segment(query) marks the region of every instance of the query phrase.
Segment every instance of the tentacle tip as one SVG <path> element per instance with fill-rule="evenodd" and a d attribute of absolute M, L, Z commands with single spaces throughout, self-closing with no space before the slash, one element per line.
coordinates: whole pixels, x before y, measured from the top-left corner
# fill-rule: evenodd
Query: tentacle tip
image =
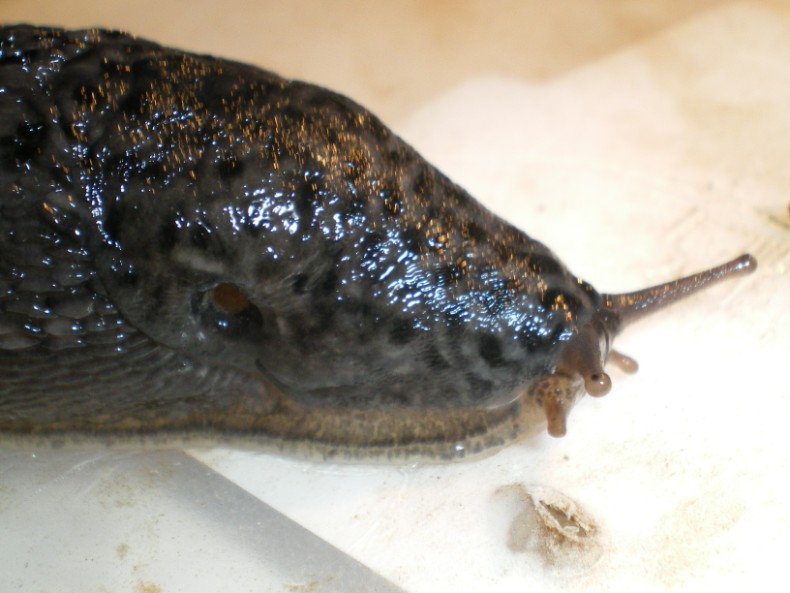
<path fill-rule="evenodd" d="M 734 270 L 740 273 L 747 274 L 753 273 L 757 269 L 758 265 L 757 259 L 749 253 L 741 255 L 733 263 Z"/>
<path fill-rule="evenodd" d="M 548 434 L 553 437 L 563 437 L 567 432 L 567 420 L 570 410 L 573 405 L 573 399 L 568 398 L 569 392 L 563 388 L 563 383 L 556 380 L 548 380 L 545 385 L 547 388 L 542 398 L 542 406 L 547 422 L 547 426 Z"/>
<path fill-rule="evenodd" d="M 590 396 L 599 397 L 606 395 L 611 389 L 612 383 L 610 378 L 607 373 L 600 371 L 584 377 L 585 390 Z"/>
<path fill-rule="evenodd" d="M 548 434 L 553 437 L 558 438 L 564 437 L 567 433 L 567 429 L 566 418 L 558 418 L 554 420 L 556 421 L 549 420 L 548 427 Z"/>

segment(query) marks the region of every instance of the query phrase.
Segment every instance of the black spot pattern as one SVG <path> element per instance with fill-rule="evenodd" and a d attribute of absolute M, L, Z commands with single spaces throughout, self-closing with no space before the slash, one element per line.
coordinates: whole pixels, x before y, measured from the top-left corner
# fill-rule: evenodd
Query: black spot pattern
<path fill-rule="evenodd" d="M 487 364 L 493 367 L 500 367 L 506 365 L 502 352 L 502 347 L 498 337 L 491 335 L 481 335 L 479 339 L 478 348 L 481 357 L 485 360 Z"/>

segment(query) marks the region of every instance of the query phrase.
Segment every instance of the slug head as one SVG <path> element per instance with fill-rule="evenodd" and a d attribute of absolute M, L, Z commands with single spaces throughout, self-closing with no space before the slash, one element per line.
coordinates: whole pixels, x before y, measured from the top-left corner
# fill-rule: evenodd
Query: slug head
<path fill-rule="evenodd" d="M 533 388 L 536 396 L 542 405 L 548 421 L 548 431 L 553 436 L 563 436 L 566 431 L 567 415 L 578 396 L 584 393 L 594 397 L 606 395 L 610 391 L 612 382 L 604 367 L 609 360 L 626 372 L 635 372 L 638 366 L 636 361 L 612 349 L 612 340 L 622 328 L 643 316 L 648 315 L 711 285 L 730 278 L 751 273 L 757 269 L 757 260 L 750 255 L 746 254 L 717 267 L 670 282 L 634 292 L 616 295 L 602 294 L 602 307 L 587 324 L 583 325 L 569 341 L 558 362 L 555 373 Z"/>

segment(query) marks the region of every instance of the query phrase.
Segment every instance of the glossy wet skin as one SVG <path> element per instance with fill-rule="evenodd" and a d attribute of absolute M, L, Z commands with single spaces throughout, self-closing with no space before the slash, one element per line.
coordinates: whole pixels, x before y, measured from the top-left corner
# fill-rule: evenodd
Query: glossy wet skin
<path fill-rule="evenodd" d="M 0 28 L 0 234 L 2 294 L 0 320 L 0 431 L 211 429 L 268 433 L 287 438 L 341 440 L 370 440 L 384 424 L 379 445 L 464 440 L 508 419 L 508 434 L 527 431 L 532 406 L 546 410 L 547 389 L 571 405 L 584 381 L 590 393 L 609 389 L 596 386 L 620 320 L 616 304 L 567 271 L 548 249 L 485 210 L 361 107 L 334 93 L 239 64 L 190 55 L 118 34 L 19 28 Z"/>

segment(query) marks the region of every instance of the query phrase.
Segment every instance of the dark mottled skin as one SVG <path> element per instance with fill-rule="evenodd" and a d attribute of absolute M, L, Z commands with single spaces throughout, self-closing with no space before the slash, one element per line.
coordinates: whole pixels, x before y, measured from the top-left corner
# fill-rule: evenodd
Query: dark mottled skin
<path fill-rule="evenodd" d="M 97 280 L 128 322 L 155 341 L 200 357 L 221 358 L 250 369 L 255 359 L 296 398 L 360 405 L 478 402 L 501 396 L 551 367 L 558 349 L 574 330 L 579 313 L 598 297 L 566 272 L 547 249 L 484 210 L 361 107 L 338 95 L 239 64 L 176 52 L 126 36 L 107 33 L 7 29 L 3 31 L 0 85 L 5 90 L 2 108 L 2 205 L 18 205 L 39 222 L 30 241 L 68 241 L 86 249 Z M 261 321 L 225 331 L 193 312 L 193 296 L 221 281 L 242 286 L 260 311 Z M 55 226 L 40 213 L 47 200 L 61 211 L 68 197 L 75 203 Z M 572 305 L 568 317 L 558 306 L 559 298 Z M 4 277 L 17 262 L 4 257 Z"/>
<path fill-rule="evenodd" d="M 297 403 L 330 408 L 450 408 L 508 401 L 539 377 L 551 374 L 569 340 L 597 314 L 602 297 L 566 270 L 548 249 L 487 211 L 361 107 L 338 94 L 237 63 L 179 52 L 122 34 L 103 31 L 67 31 L 20 26 L 0 28 L 0 419 L 0 429 L 34 429 L 43 419 L 40 402 L 44 393 L 54 421 L 117 413 L 133 418 L 135 406 L 163 415 L 184 413 L 208 426 L 213 410 L 245 400 L 262 414 L 276 406 L 258 384 L 261 376 Z M 238 286 L 251 305 L 232 314 L 214 307 L 208 293 L 221 282 Z"/>

